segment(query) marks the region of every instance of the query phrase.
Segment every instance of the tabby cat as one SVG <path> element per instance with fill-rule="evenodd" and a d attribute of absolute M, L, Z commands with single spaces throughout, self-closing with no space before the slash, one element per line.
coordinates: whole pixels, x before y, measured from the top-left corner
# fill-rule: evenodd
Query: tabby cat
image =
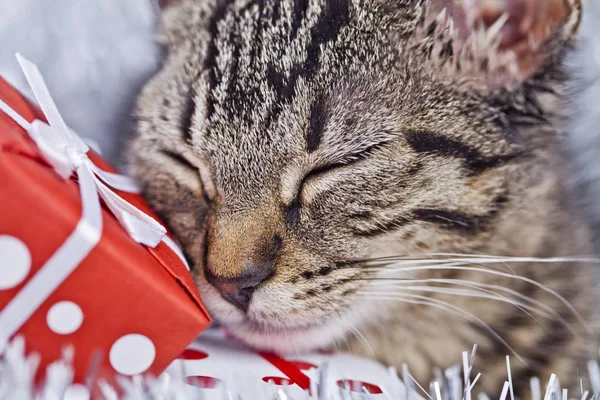
<path fill-rule="evenodd" d="M 190 261 L 199 290 L 214 319 L 241 340 L 257 348 L 285 354 L 337 346 L 399 368 L 405 362 L 417 379 L 427 383 L 433 368 L 449 366 L 460 360 L 461 352 L 478 344 L 475 369 L 484 373 L 479 388 L 495 394 L 506 378 L 505 355 L 510 355 L 516 393 L 525 393 L 530 375 L 546 379 L 552 371 L 560 376 L 562 387 L 578 385 L 577 374 L 597 351 L 595 340 L 596 281 L 593 258 L 588 230 L 573 202 L 559 145 L 568 97 L 564 59 L 574 43 L 582 8 L 578 0 L 343 0 L 173 0 L 162 12 L 166 58 L 160 72 L 145 86 L 137 104 L 137 133 L 131 142 L 129 164 L 146 197 L 179 239 Z"/>

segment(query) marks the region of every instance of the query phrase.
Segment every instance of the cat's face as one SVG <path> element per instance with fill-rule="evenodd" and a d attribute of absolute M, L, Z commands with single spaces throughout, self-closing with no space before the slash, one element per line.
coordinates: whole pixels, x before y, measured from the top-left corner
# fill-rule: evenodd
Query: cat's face
<path fill-rule="evenodd" d="M 426 28 L 424 7 L 408 0 L 392 6 L 387 2 L 338 0 L 322 1 L 273 1 L 219 1 L 217 5 L 187 1 L 168 10 L 166 17 L 170 48 L 164 67 L 143 91 L 138 108 L 139 134 L 132 146 L 132 170 L 141 182 L 147 198 L 177 236 L 190 259 L 201 295 L 214 318 L 235 334 L 254 345 L 283 353 L 330 345 L 364 324 L 384 320 L 403 312 L 396 302 L 370 299 L 371 283 L 384 276 L 365 261 L 384 256 L 422 256 L 445 252 L 467 253 L 479 252 L 517 255 L 537 240 L 534 228 L 528 236 L 528 222 L 537 216 L 528 202 L 546 179 L 540 168 L 554 131 L 539 107 L 538 91 L 554 84 L 554 76 L 540 76 L 526 85 L 503 64 L 495 70 L 489 66 L 491 55 L 463 54 L 461 72 L 452 64 L 446 31 Z M 512 65 L 520 71 L 543 66 L 532 59 L 516 59 Z M 421 273 L 393 277 L 434 276 Z"/>

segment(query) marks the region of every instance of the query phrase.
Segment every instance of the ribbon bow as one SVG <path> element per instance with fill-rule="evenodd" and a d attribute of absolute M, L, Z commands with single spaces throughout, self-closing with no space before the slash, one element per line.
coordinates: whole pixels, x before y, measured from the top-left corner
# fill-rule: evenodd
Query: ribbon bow
<path fill-rule="evenodd" d="M 18 53 L 17 58 L 37 101 L 50 125 L 40 120 L 35 120 L 30 124 L 6 105 L 2 104 L 1 108 L 28 132 L 48 161 L 63 179 L 68 179 L 75 170 L 80 180 L 86 176 L 91 176 L 97 193 L 101 196 L 107 206 L 134 240 L 149 247 L 156 247 L 166 235 L 166 229 L 155 220 L 114 193 L 108 186 L 127 192 L 139 193 L 137 186 L 130 178 L 100 170 L 89 158 L 87 154 L 89 147 L 78 135 L 68 128 L 59 112 L 37 67 Z"/>
<path fill-rule="evenodd" d="M 50 124 L 35 119 L 31 124 L 0 99 L 0 108 L 29 134 L 56 172 L 64 179 L 68 179 L 75 172 L 77 173 L 82 204 L 82 215 L 74 231 L 65 242 L 27 283 L 23 288 L 0 313 L 0 338 L 10 338 L 28 320 L 35 311 L 81 263 L 99 242 L 102 234 L 102 209 L 100 203 L 101 198 L 123 227 L 135 241 L 152 248 L 163 242 L 175 253 L 189 270 L 189 267 L 179 247 L 166 234 L 166 229 L 157 221 L 113 192 L 111 187 L 126 192 L 139 193 L 137 186 L 129 177 L 103 171 L 92 162 L 87 155 L 89 147 L 76 133 L 69 129 L 59 112 L 36 65 L 17 53 L 17 59 L 40 107 Z"/>

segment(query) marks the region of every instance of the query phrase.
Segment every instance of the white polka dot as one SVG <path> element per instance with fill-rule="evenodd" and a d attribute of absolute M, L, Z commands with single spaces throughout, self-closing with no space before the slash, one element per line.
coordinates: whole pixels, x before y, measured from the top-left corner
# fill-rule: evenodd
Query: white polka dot
<path fill-rule="evenodd" d="M 63 301 L 55 304 L 48 311 L 46 319 L 47 323 L 51 330 L 58 334 L 64 335 L 74 333 L 82 324 L 84 316 L 80 307 L 75 303 L 68 301 Z"/>
<path fill-rule="evenodd" d="M 31 267 L 31 255 L 26 245 L 20 240 L 14 237 L 5 235 L 0 235 L 0 252 L 2 259 L 0 263 L 0 290 L 8 289 L 16 286 L 22 282 L 27 276 Z"/>
<path fill-rule="evenodd" d="M 64 394 L 63 400 L 90 400 L 90 393 L 86 386 L 79 384 L 71 384 L 67 389 Z"/>
<path fill-rule="evenodd" d="M 109 355 L 110 362 L 113 368 L 122 375 L 135 375 L 143 373 L 151 366 L 154 361 L 156 352 L 153 342 L 145 336 L 138 334 L 129 334 L 121 337 L 111 347 Z"/>

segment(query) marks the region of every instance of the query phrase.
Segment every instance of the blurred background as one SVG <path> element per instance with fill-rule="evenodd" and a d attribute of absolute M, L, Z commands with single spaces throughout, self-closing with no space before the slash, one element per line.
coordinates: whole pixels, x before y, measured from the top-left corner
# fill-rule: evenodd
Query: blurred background
<path fill-rule="evenodd" d="M 130 112 L 139 89 L 158 67 L 161 56 L 160 48 L 154 43 L 154 31 L 159 20 L 158 8 L 153 0 L 0 0 L 0 75 L 28 95 L 29 91 L 14 56 L 17 51 L 38 64 L 58 105 L 68 124 L 82 136 L 95 140 L 100 146 L 105 157 L 118 165 L 122 160 L 123 143 L 132 131 Z M 567 127 L 564 148 L 571 162 L 570 175 L 582 193 L 579 197 L 584 212 L 596 223 L 596 232 L 600 233 L 600 0 L 586 0 L 582 36 L 570 63 L 576 78 L 574 85 L 578 92 L 572 105 L 575 117 Z"/>
<path fill-rule="evenodd" d="M 32 95 L 14 56 L 17 51 L 38 65 L 61 112 L 69 125 L 82 136 L 96 140 L 102 149 L 103 155 L 113 162 L 120 161 L 121 140 L 131 131 L 129 115 L 137 92 L 158 66 L 160 52 L 153 40 L 159 7 L 151 0 L 0 0 L 0 75 L 27 95 Z"/>

